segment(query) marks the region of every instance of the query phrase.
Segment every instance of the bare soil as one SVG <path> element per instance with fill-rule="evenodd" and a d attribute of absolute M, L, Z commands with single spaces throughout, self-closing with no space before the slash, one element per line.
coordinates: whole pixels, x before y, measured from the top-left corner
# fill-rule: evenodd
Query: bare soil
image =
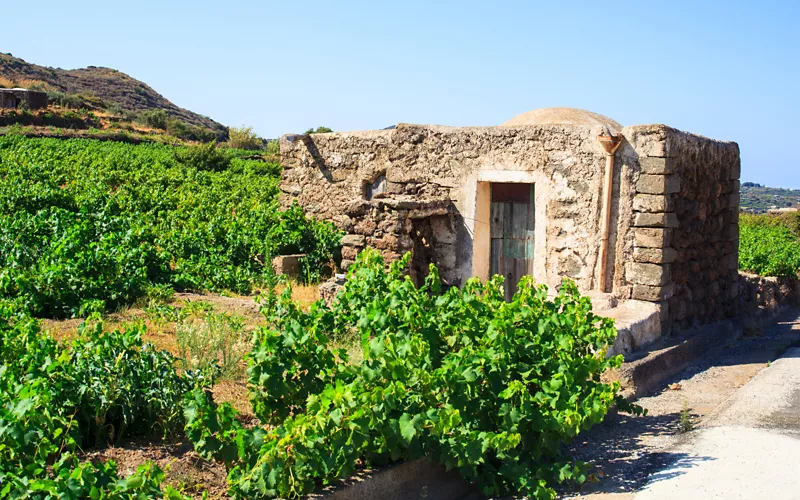
<path fill-rule="evenodd" d="M 166 471 L 167 483 L 177 488 L 183 488 L 185 493 L 200 498 L 205 491 L 211 499 L 227 498 L 227 472 L 223 465 L 203 459 L 194 452 L 191 443 L 184 441 L 170 441 L 133 439 L 115 447 L 86 451 L 84 458 L 95 461 L 115 460 L 120 473 L 127 475 L 135 471 L 139 465 L 152 461 Z M 159 321 L 141 307 L 130 307 L 105 316 L 103 320 L 106 331 L 121 328 L 132 322 L 143 322 L 147 329 L 144 339 L 162 349 L 178 354 L 178 349 L 175 338 L 176 323 Z M 262 323 L 263 318 L 253 297 L 243 296 L 225 296 L 213 294 L 177 293 L 170 305 L 183 306 L 190 302 L 204 302 L 210 304 L 215 312 L 237 315 L 243 318 L 246 332 L 254 330 Z M 229 402 L 239 413 L 239 420 L 246 425 L 256 425 L 258 421 L 254 414 L 248 397 L 246 379 L 221 380 L 211 389 L 216 402 Z M 69 340 L 75 338 L 83 319 L 52 320 L 42 319 L 42 328 L 59 340 Z M 293 299 L 305 309 L 318 298 L 317 286 L 293 285 Z"/>

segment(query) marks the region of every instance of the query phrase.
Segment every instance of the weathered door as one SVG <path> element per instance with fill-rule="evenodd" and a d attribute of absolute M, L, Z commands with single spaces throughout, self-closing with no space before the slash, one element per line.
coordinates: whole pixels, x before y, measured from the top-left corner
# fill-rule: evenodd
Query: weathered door
<path fill-rule="evenodd" d="M 490 252 L 490 275 L 500 274 L 505 277 L 505 299 L 510 301 L 517 289 L 517 284 L 523 275 L 533 275 L 534 241 L 534 185 L 519 183 L 493 183 L 491 187 Z"/>

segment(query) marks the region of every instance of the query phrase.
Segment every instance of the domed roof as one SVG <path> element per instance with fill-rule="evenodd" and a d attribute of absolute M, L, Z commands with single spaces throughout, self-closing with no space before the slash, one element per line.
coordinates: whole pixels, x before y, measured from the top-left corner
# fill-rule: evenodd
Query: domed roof
<path fill-rule="evenodd" d="M 525 125 L 556 124 L 602 126 L 609 128 L 611 132 L 619 133 L 623 127 L 617 122 L 605 116 L 585 110 L 575 108 L 559 107 L 552 107 L 533 110 L 519 115 L 504 123 L 503 125 Z"/>

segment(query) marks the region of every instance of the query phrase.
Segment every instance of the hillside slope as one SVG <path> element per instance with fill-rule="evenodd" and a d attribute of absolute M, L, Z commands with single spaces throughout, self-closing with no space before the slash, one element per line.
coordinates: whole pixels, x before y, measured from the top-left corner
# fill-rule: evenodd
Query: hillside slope
<path fill-rule="evenodd" d="M 86 68 L 70 70 L 40 66 L 0 52 L 0 79 L 21 86 L 42 85 L 48 90 L 72 94 L 95 96 L 109 105 L 116 104 L 126 111 L 136 113 L 156 109 L 163 109 L 171 116 L 191 125 L 207 128 L 216 131 L 227 132 L 225 126 L 207 117 L 177 106 L 168 100 L 146 84 L 122 72 L 109 68 L 90 66 Z"/>

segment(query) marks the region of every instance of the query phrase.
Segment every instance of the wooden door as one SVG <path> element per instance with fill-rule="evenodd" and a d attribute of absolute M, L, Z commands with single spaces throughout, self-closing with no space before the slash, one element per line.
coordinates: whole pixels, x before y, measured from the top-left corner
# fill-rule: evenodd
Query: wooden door
<path fill-rule="evenodd" d="M 516 291 L 519 280 L 525 275 L 533 275 L 534 249 L 534 185 L 519 183 L 493 183 L 491 187 L 490 224 L 490 275 L 500 274 L 505 277 L 505 300 L 510 301 Z"/>

